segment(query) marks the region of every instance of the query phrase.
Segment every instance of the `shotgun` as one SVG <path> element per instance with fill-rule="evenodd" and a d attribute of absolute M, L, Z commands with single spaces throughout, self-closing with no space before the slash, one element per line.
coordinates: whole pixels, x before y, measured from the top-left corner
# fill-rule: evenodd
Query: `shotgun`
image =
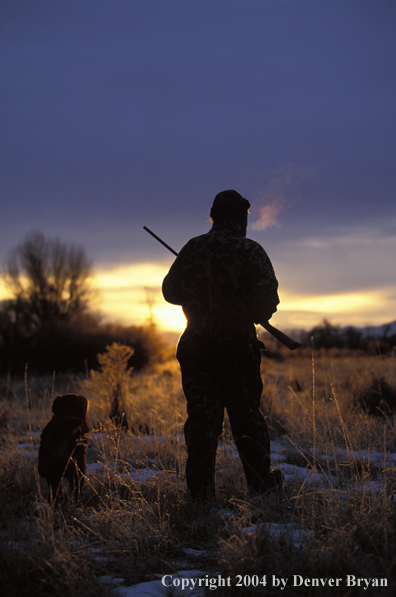
<path fill-rule="evenodd" d="M 291 350 L 295 350 L 301 346 L 301 344 L 290 337 L 273 326 L 268 322 L 260 322 L 261 326 L 281 343 Z M 160 243 L 176 256 L 179 254 L 173 249 L 159 237 L 148 228 L 143 225 L 143 229 L 156 239 Z"/>

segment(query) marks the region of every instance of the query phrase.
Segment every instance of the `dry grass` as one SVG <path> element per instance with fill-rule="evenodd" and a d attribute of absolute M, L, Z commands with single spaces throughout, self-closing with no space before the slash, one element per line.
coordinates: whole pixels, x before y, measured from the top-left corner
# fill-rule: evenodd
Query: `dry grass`
<path fill-rule="evenodd" d="M 111 389 L 103 393 L 103 378 L 83 380 L 73 378 L 3 381 L 0 402 L 0 579 L 6 597 L 110 595 L 112 585 L 98 580 L 102 577 L 123 578 L 127 585 L 185 569 L 198 569 L 228 577 L 262 575 L 289 578 L 288 595 L 311 595 L 314 587 L 291 587 L 293 574 L 308 578 L 344 578 L 348 575 L 367 578 L 387 578 L 388 588 L 364 590 L 364 595 L 393 595 L 396 585 L 396 511 L 392 495 L 396 494 L 396 468 L 390 456 L 396 453 L 395 415 L 388 411 L 378 417 L 366 413 L 357 398 L 371 387 L 373 378 L 384 379 L 390 388 L 396 389 L 395 357 L 344 357 L 324 354 L 305 358 L 293 358 L 283 362 L 263 361 L 263 410 L 267 412 L 273 443 L 282 446 L 283 465 L 318 476 L 316 484 L 296 474 L 288 479 L 285 495 L 248 499 L 240 462 L 235 457 L 227 423 L 219 447 L 217 473 L 217 508 L 193 505 L 186 497 L 184 479 L 185 451 L 181 436 L 186 411 L 176 362 L 172 361 L 157 369 L 133 375 L 124 367 L 117 382 L 124 384 L 125 408 L 135 431 L 122 432 L 106 416 Z M 36 473 L 39 433 L 49 419 L 53 395 L 70 391 L 85 392 L 91 403 L 90 416 L 95 429 L 88 454 L 89 468 L 82 504 L 67 503 L 55 511 L 46 505 L 47 489 Z M 215 594 L 238 595 L 279 594 L 280 588 L 220 587 Z M 363 589 L 349 588 L 342 586 L 317 589 L 321 595 L 361 595 Z"/>

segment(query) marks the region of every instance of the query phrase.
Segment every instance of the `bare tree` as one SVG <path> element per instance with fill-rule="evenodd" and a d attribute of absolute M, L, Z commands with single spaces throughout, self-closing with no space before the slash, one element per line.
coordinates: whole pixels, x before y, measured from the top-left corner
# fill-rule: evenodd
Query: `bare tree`
<path fill-rule="evenodd" d="M 6 303 L 8 312 L 13 311 L 14 323 L 23 327 L 26 333 L 31 333 L 45 326 L 60 323 L 69 323 L 75 314 L 79 314 L 87 309 L 91 293 L 89 282 L 91 271 L 91 265 L 86 256 L 83 248 L 72 244 L 68 245 L 58 240 L 48 239 L 40 232 L 31 232 L 19 246 L 11 252 L 3 274 L 4 280 L 14 298 Z"/>

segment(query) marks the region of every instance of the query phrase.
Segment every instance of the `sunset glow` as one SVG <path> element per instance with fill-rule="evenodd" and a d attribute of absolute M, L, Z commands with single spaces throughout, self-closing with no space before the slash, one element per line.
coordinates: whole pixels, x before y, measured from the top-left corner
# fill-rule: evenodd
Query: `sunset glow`
<path fill-rule="evenodd" d="M 169 268 L 169 264 L 149 262 L 118 266 L 97 271 L 91 283 L 98 292 L 91 306 L 95 310 L 99 310 L 109 319 L 127 325 L 145 325 L 151 320 L 155 322 L 161 330 L 181 332 L 185 328 L 186 320 L 180 306 L 170 305 L 164 299 L 161 291 L 162 281 Z M 304 295 L 293 292 L 282 285 L 280 292 L 281 302 L 271 321 L 276 326 L 290 328 L 301 328 L 308 329 L 316 325 L 326 318 L 335 325 L 364 327 L 370 325 L 380 325 L 395 320 L 394 308 L 396 292 L 396 287 L 390 286 L 384 288 L 352 292 L 320 295 Z M 11 297 L 3 281 L 0 280 L 0 301 Z"/>
<path fill-rule="evenodd" d="M 395 286 L 380 289 L 312 296 L 308 295 L 292 294 L 286 289 L 281 293 L 281 302 L 279 306 L 279 312 L 274 317 L 277 323 L 291 327 L 302 328 L 308 328 L 316 325 L 324 319 L 328 319 L 334 324 L 345 326 L 350 325 L 361 327 L 372 325 L 381 325 L 394 319 L 394 299 L 396 292 Z"/>
<path fill-rule="evenodd" d="M 9 293 L 7 289 L 4 284 L 4 283 L 0 278 L 0 300 L 4 300 L 8 298 L 9 298 Z"/>
<path fill-rule="evenodd" d="M 151 262 L 121 266 L 96 273 L 95 284 L 99 291 L 98 307 L 112 318 L 127 324 L 146 324 L 151 316 L 161 329 L 181 332 L 185 327 L 186 322 L 181 307 L 168 304 L 163 300 L 161 289 L 162 281 L 170 266 Z M 283 286 L 280 291 L 281 302 L 273 320 L 274 325 L 298 328 L 308 328 L 318 324 L 325 318 L 336 324 L 361 326 L 382 324 L 394 320 L 394 299 L 396 288 L 392 287 L 370 290 L 314 296 L 295 293 Z"/>
<path fill-rule="evenodd" d="M 120 266 L 97 273 L 93 282 L 99 293 L 96 306 L 111 318 L 126 324 L 146 325 L 151 319 L 162 329 L 168 331 L 182 331 L 186 323 L 181 307 L 167 304 L 162 296 L 161 288 L 163 279 L 167 273 L 169 266 L 155 263 L 142 263 L 138 264 Z"/>
<path fill-rule="evenodd" d="M 359 312 L 370 313 L 373 309 L 377 309 L 378 305 L 384 305 L 391 292 L 386 290 L 380 291 L 378 289 L 364 292 L 342 293 L 332 295 L 316 296 L 289 296 L 287 292 L 283 298 L 282 303 L 283 308 L 287 310 L 298 310 L 315 312 L 344 313 L 355 313 Z"/>

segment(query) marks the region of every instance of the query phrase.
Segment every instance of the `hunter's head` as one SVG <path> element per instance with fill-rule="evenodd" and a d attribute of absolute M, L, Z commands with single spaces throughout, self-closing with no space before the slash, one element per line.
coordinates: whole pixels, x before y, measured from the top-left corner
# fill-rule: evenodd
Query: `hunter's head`
<path fill-rule="evenodd" d="M 233 227 L 238 226 L 244 228 L 246 233 L 248 211 L 250 207 L 250 202 L 234 190 L 226 190 L 217 194 L 214 200 L 210 212 L 210 216 L 214 224 L 219 224 L 228 227 Z"/>

